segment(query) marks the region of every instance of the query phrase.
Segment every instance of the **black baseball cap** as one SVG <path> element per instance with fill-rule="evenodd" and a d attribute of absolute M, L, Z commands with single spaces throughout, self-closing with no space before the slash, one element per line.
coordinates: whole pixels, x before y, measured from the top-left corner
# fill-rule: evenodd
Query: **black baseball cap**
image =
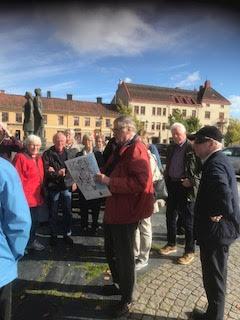
<path fill-rule="evenodd" d="M 194 142 L 197 144 L 203 143 L 209 140 L 215 140 L 219 142 L 222 142 L 223 136 L 221 132 L 217 127 L 208 125 L 203 127 L 198 131 L 196 133 L 194 136 Z"/>

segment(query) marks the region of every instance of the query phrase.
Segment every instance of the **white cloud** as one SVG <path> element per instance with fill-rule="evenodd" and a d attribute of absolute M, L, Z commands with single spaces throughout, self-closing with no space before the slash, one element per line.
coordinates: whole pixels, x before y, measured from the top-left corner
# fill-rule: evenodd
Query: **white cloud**
<path fill-rule="evenodd" d="M 200 72 L 198 71 L 196 71 L 190 74 L 188 74 L 186 78 L 182 80 L 177 83 L 176 82 L 176 87 L 191 87 L 195 84 L 200 80 Z"/>
<path fill-rule="evenodd" d="M 128 77 L 126 77 L 123 81 L 127 83 L 131 83 L 132 81 L 132 79 Z"/>
<path fill-rule="evenodd" d="M 232 95 L 228 97 L 228 100 L 232 103 L 230 107 L 230 113 L 231 117 L 236 118 L 240 118 L 240 95 Z"/>
<path fill-rule="evenodd" d="M 146 51 L 158 48 L 169 49 L 174 44 L 178 43 L 179 32 L 170 28 L 166 34 L 165 28 L 160 28 L 155 24 L 146 20 L 135 10 L 120 8 L 118 10 L 111 8 L 103 7 L 89 10 L 78 7 L 59 11 L 48 13 L 49 19 L 55 26 L 56 31 L 55 34 L 56 39 L 60 41 L 65 45 L 72 47 L 79 55 L 90 54 L 97 57 L 110 56 L 132 56 L 140 54 Z"/>

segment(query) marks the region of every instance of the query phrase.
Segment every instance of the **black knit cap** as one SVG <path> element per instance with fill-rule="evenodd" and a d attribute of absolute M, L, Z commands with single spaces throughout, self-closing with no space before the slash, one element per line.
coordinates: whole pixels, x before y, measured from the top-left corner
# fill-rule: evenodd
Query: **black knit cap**
<path fill-rule="evenodd" d="M 195 137 L 194 139 L 195 143 L 201 143 L 205 142 L 210 139 L 217 140 L 215 141 L 222 142 L 223 136 L 221 132 L 217 127 L 213 126 L 210 126 L 208 125 L 203 127 L 198 131 L 196 132 Z"/>

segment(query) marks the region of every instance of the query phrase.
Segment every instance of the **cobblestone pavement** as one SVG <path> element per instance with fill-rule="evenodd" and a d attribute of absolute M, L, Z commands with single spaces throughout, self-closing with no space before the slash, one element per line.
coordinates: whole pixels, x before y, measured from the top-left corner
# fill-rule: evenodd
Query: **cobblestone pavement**
<path fill-rule="evenodd" d="M 46 251 L 27 256 L 20 262 L 20 276 L 14 287 L 14 301 L 13 320 L 51 320 L 108 319 L 108 310 L 116 301 L 120 297 L 102 297 L 101 292 L 102 285 L 111 283 L 110 276 L 106 271 L 107 267 L 103 250 L 103 239 L 101 234 L 96 237 L 79 235 L 78 219 L 75 219 L 73 231 L 74 248 L 66 248 L 61 238 L 57 248 L 53 249 L 48 246 L 49 237 L 43 237 L 39 239 L 47 245 Z M 186 266 L 176 264 L 176 260 L 183 252 L 183 237 L 178 237 L 178 252 L 171 256 L 161 257 L 157 252 L 166 240 L 165 212 L 164 208 L 152 217 L 153 229 L 153 243 L 149 265 L 137 273 L 137 281 L 136 300 L 133 305 L 128 316 L 120 319 L 141 319 L 145 320 L 188 319 L 191 311 L 195 308 L 204 309 L 207 303 L 202 284 L 201 272 L 198 249 L 193 264 Z M 231 247 L 229 260 L 227 293 L 226 297 L 225 320 L 240 320 L 240 241 L 236 241 Z"/>

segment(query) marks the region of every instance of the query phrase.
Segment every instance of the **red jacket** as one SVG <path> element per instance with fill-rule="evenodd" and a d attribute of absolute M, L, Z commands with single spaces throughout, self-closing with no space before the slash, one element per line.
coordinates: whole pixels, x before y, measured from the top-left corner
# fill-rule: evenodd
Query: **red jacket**
<path fill-rule="evenodd" d="M 19 153 L 14 156 L 13 163 L 16 168 L 21 179 L 24 191 L 29 207 L 35 207 L 43 204 L 43 197 L 41 193 L 42 185 L 44 176 L 44 172 L 42 159 L 40 156 L 36 158 L 36 161 L 29 155 L 25 153 Z"/>
<path fill-rule="evenodd" d="M 120 159 L 110 175 L 110 186 L 109 186 L 112 196 L 106 198 L 106 202 L 104 218 L 104 222 L 108 224 L 126 224 L 135 223 L 142 219 L 150 216 L 153 212 L 153 205 L 154 201 L 153 196 L 153 189 L 152 176 L 149 158 L 146 147 L 143 143 L 137 140 L 131 144 L 124 146 L 120 149 Z M 111 162 L 111 156 L 107 164 Z"/>

